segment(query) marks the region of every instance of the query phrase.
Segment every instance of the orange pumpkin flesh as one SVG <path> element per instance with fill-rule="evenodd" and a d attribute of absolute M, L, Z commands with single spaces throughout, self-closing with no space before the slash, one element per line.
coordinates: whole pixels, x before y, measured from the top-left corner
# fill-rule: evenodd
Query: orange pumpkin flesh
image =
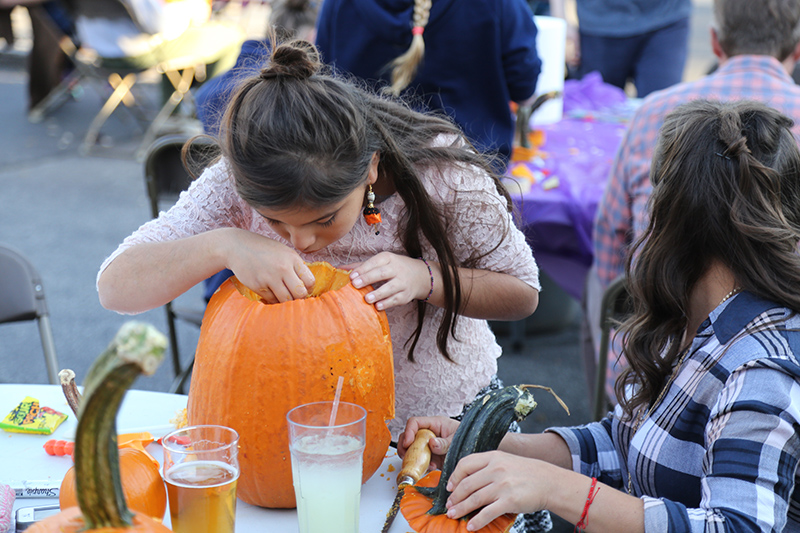
<path fill-rule="evenodd" d="M 287 411 L 300 404 L 333 399 L 339 375 L 345 378 L 340 400 L 360 405 L 367 410 L 367 438 L 363 467 L 363 480 L 367 480 L 382 463 L 391 439 L 386 422 L 394 417 L 394 374 L 390 334 L 386 315 L 363 300 L 370 288 L 357 289 L 350 284 L 348 272 L 335 269 L 326 263 L 309 264 L 317 282 L 309 298 L 271 305 L 263 304 L 259 296 L 247 289 L 237 290 L 235 277 L 223 284 L 208 304 L 196 353 L 187 411 L 189 424 L 221 424 L 235 429 L 240 435 L 240 475 L 236 495 L 246 503 L 269 508 L 295 508 L 286 418 Z"/>
<path fill-rule="evenodd" d="M 157 465 L 153 463 L 150 456 L 136 449 L 130 448 L 120 448 L 119 453 L 119 459 L 120 473 L 126 502 L 131 510 L 143 514 L 160 522 L 165 514 L 167 503 L 166 490 Z M 78 505 L 76 491 L 75 466 L 68 470 L 60 487 L 59 500 L 60 508 L 64 510 Z"/>
<path fill-rule="evenodd" d="M 457 519 L 448 518 L 445 514 L 437 515 L 431 515 L 427 514 L 432 507 L 432 500 L 421 494 L 414 488 L 415 486 L 434 487 L 438 485 L 441 474 L 440 470 L 430 472 L 413 486 L 405 487 L 400 506 L 401 512 L 406 520 L 416 533 L 467 533 L 466 526 L 468 522 L 468 517 Z M 510 530 L 516 518 L 517 514 L 503 514 L 475 533 L 505 533 Z"/>
<path fill-rule="evenodd" d="M 25 531 L 29 533 L 82 533 L 87 531 L 85 522 L 79 507 L 72 507 L 36 523 Z M 167 527 L 156 521 L 140 513 L 136 513 L 132 520 L 132 525 L 122 528 L 99 528 L 90 530 L 95 533 L 117 533 L 128 532 L 151 533 L 171 533 Z"/>

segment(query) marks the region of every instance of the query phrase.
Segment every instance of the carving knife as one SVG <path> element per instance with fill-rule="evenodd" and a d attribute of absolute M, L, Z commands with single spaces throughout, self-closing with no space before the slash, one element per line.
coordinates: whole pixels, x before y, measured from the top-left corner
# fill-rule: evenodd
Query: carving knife
<path fill-rule="evenodd" d="M 383 527 L 380 533 L 387 533 L 393 522 L 399 509 L 400 502 L 404 493 L 405 487 L 415 483 L 424 475 L 428 468 L 431 457 L 431 452 L 428 445 L 429 440 L 435 436 L 433 432 L 427 429 L 421 429 L 416 433 L 414 442 L 407 450 L 403 460 L 401 469 L 397 476 L 397 493 L 390 509 L 388 513 Z"/>

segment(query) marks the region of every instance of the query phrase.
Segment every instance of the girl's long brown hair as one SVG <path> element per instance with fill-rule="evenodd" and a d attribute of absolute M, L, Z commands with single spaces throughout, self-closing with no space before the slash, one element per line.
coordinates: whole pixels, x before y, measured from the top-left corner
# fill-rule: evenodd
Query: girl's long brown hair
<path fill-rule="evenodd" d="M 457 314 L 469 297 L 463 293 L 457 268 L 474 266 L 483 255 L 474 254 L 460 263 L 448 238 L 448 225 L 453 216 L 469 216 L 464 213 L 453 213 L 448 206 L 433 201 L 420 178 L 423 172 L 443 173 L 455 166 L 477 167 L 491 176 L 509 211 L 513 204 L 488 159 L 475 151 L 452 122 L 442 117 L 415 112 L 398 100 L 363 90 L 354 82 L 324 72 L 315 47 L 303 40 L 275 45 L 270 61 L 260 74 L 245 81 L 233 97 L 224 117 L 220 137 L 222 152 L 232 167 L 238 194 L 253 207 L 319 207 L 336 203 L 364 183 L 373 153 L 380 152 L 379 175 L 391 182 L 407 208 L 398 233 L 410 258 L 422 256 L 422 237 L 434 248 L 441 266 L 444 288 L 445 312 L 437 334 L 437 347 L 450 360 L 447 348 L 449 336 L 455 333 Z M 411 360 L 420 335 L 427 307 L 423 302 L 418 302 L 418 324 L 407 355 Z M 450 145 L 433 145 L 443 134 L 454 140 Z M 495 248 L 501 244 L 488 243 Z"/>
<path fill-rule="evenodd" d="M 630 416 L 641 406 L 653 403 L 677 361 L 683 336 L 688 324 L 689 298 L 696 284 L 714 261 L 719 261 L 733 272 L 738 287 L 793 310 L 800 311 L 800 256 L 797 249 L 800 238 L 800 152 L 791 131 L 792 120 L 773 109 L 756 102 L 723 103 L 700 100 L 679 106 L 665 118 L 651 167 L 651 180 L 654 186 L 649 206 L 650 221 L 646 231 L 636 242 L 628 259 L 627 274 L 635 312 L 621 327 L 625 356 L 630 364 L 617 381 L 615 391 L 626 414 Z"/>

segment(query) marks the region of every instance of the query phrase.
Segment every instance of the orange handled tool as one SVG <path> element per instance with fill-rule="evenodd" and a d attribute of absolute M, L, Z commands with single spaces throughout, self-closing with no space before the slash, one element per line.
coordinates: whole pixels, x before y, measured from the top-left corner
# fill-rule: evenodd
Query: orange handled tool
<path fill-rule="evenodd" d="M 431 457 L 431 452 L 428 444 L 431 438 L 435 437 L 434 433 L 427 429 L 421 429 L 416 433 L 414 443 L 407 449 L 403 460 L 401 469 L 397 477 L 397 493 L 393 503 L 388 513 L 383 527 L 381 533 L 387 533 L 397 514 L 404 491 L 405 487 L 416 483 L 426 472 L 430 463 Z"/>

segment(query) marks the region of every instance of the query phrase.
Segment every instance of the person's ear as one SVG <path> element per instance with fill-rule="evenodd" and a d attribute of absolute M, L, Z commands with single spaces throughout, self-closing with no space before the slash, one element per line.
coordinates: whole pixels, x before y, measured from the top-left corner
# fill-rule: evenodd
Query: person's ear
<path fill-rule="evenodd" d="M 790 56 L 793 62 L 797 62 L 800 61 L 800 42 L 798 42 Z"/>
<path fill-rule="evenodd" d="M 710 30 L 710 34 L 712 51 L 719 61 L 721 63 L 728 58 L 727 54 L 724 52 L 720 44 L 717 32 L 715 28 L 711 27 Z"/>
<path fill-rule="evenodd" d="M 380 160 L 380 152 L 376 150 L 373 154 L 370 165 L 368 175 L 368 183 L 371 185 L 377 181 L 378 177 L 378 168 Z"/>

